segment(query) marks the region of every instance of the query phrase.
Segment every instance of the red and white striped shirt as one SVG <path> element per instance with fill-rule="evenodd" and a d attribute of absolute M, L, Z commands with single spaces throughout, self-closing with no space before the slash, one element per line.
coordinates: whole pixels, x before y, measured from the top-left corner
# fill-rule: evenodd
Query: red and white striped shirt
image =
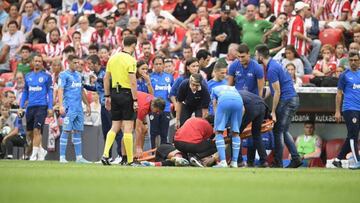
<path fill-rule="evenodd" d="M 315 70 L 319 71 L 325 74 L 325 76 L 331 76 L 335 73 L 337 65 L 336 62 L 333 62 L 331 61 L 327 63 L 328 68 L 330 69 L 329 72 L 325 73 L 324 73 L 323 68 L 325 64 L 325 61 L 321 60 L 320 61 L 319 60 L 315 66 L 314 65 L 314 70 Z"/>
<path fill-rule="evenodd" d="M 300 39 L 294 36 L 294 33 L 298 32 L 299 33 L 305 36 L 306 36 L 306 32 L 305 25 L 304 21 L 300 15 L 294 16 L 296 17 L 291 18 L 289 25 L 289 33 L 287 45 L 293 45 L 297 51 L 300 56 L 302 56 L 306 55 L 307 49 L 306 41 L 302 39 Z"/>
<path fill-rule="evenodd" d="M 67 30 L 65 26 L 61 26 L 59 29 L 60 33 L 60 37 L 63 38 L 63 36 L 67 36 L 67 41 L 69 41 L 69 38 Z M 50 33 L 47 33 L 46 38 L 47 43 L 50 43 Z"/>
<path fill-rule="evenodd" d="M 168 34 L 165 32 L 155 32 L 153 36 L 152 41 L 151 41 L 155 49 L 155 50 L 159 50 L 164 46 L 162 45 L 168 44 L 170 40 Z"/>
<path fill-rule="evenodd" d="M 334 0 L 332 4 L 331 9 L 332 15 L 333 15 L 335 20 L 340 20 L 341 16 L 342 13 L 346 13 L 351 12 L 351 6 L 349 1 L 347 0 Z"/>
<path fill-rule="evenodd" d="M 103 36 L 100 36 L 97 31 L 93 32 L 91 36 L 91 43 L 95 43 L 99 45 L 99 46 L 103 45 L 110 46 L 111 44 L 111 34 L 110 30 L 106 29 L 105 30 Z"/>
<path fill-rule="evenodd" d="M 119 27 L 115 27 L 115 31 L 113 33 L 110 29 L 111 35 L 111 40 L 110 45 L 113 47 L 110 47 L 114 49 L 122 45 L 122 29 Z"/>
<path fill-rule="evenodd" d="M 45 44 L 44 51 L 46 56 L 51 57 L 60 56 L 62 55 L 62 51 L 63 51 L 65 47 L 65 43 L 64 42 L 59 40 L 59 42 L 58 43 L 54 45 L 55 44 L 50 43 L 46 45 Z"/>
<path fill-rule="evenodd" d="M 360 4 L 359 0 L 353 0 L 352 4 L 351 5 L 352 15 L 352 19 L 354 20 L 358 18 L 359 16 L 360 18 Z"/>
<path fill-rule="evenodd" d="M 143 20 L 145 19 L 146 11 L 146 4 L 142 3 L 138 3 L 136 2 L 133 6 L 129 5 L 128 8 L 128 13 L 130 17 L 135 17 L 139 19 L 139 20 Z"/>
<path fill-rule="evenodd" d="M 323 11 L 322 12 L 318 19 L 318 20 L 323 21 L 331 20 L 330 19 L 331 13 L 331 8 L 333 0 L 304 0 L 304 2 L 310 5 L 312 14 L 314 14 L 322 7 L 323 7 Z"/>
<path fill-rule="evenodd" d="M 276 17 L 282 12 L 284 12 L 284 2 L 285 4 L 286 0 L 273 0 L 272 3 L 272 8 L 273 12 Z"/>
<path fill-rule="evenodd" d="M 88 49 L 85 45 L 81 44 L 80 45 L 79 47 L 76 47 L 74 43 L 71 43 L 70 46 L 74 47 L 75 51 L 75 53 L 79 58 L 83 58 L 83 56 L 89 55 L 89 53 Z"/>

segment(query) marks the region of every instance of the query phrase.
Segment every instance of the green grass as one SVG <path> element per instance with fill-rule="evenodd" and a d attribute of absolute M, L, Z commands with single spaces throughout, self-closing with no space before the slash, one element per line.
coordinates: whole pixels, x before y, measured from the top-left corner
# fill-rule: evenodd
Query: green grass
<path fill-rule="evenodd" d="M 105 167 L 101 165 L 81 165 L 73 163 L 63 165 L 57 162 L 0 161 L 0 203 L 7 203 L 39 203 L 44 202 L 48 203 L 93 202 L 100 203 L 119 202 L 123 203 L 142 202 L 172 203 L 179 202 L 183 203 L 196 202 L 212 203 L 245 202 L 285 202 L 289 203 L 302 202 L 342 202 L 346 203 L 359 202 L 360 174 L 360 170 L 355 171 L 332 169 L 299 169 L 295 170 L 285 169 L 217 169 L 207 168 L 203 169 L 197 168 L 134 168 L 115 166 Z"/>

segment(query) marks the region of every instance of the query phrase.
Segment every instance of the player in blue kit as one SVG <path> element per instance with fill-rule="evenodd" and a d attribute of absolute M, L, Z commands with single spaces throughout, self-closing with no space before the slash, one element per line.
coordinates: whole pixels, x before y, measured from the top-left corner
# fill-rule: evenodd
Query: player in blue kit
<path fill-rule="evenodd" d="M 340 76 L 338 83 L 338 89 L 336 97 L 336 108 L 335 119 L 339 122 L 341 118 L 340 108 L 343 97 L 342 112 L 345 121 L 348 133 L 346 140 L 342 147 L 340 152 L 337 157 L 333 162 L 334 166 L 341 168 L 341 160 L 345 158 L 347 153 L 351 151 L 355 160 L 355 164 L 348 167 L 351 169 L 360 169 L 360 162 L 358 150 L 358 140 L 360 128 L 360 75 L 360 56 L 358 52 L 349 52 L 349 61 L 350 69 L 348 69 L 343 73 Z"/>
<path fill-rule="evenodd" d="M 262 97 L 263 90 L 264 84 L 264 72 L 262 66 L 260 66 L 256 60 L 251 59 L 248 46 L 245 44 L 240 44 L 237 50 L 238 54 L 238 58 L 230 66 L 228 72 L 228 85 L 235 86 L 237 90 L 245 90 L 258 95 Z"/>
<path fill-rule="evenodd" d="M 68 56 L 69 65 L 69 69 L 60 73 L 59 80 L 59 88 L 58 92 L 60 108 L 59 106 L 60 114 L 65 116 L 64 119 L 62 133 L 60 137 L 60 162 L 65 163 L 67 162 L 65 158 L 65 152 L 67 144 L 68 137 L 71 133 L 73 143 L 75 148 L 76 158 L 76 162 L 81 163 L 90 163 L 82 157 L 82 148 L 81 133 L 84 128 L 84 115 L 82 105 L 82 100 L 86 105 L 86 111 L 87 115 L 90 115 L 90 106 L 88 102 L 83 88 L 81 74 L 76 71 L 78 67 L 79 61 L 79 57 L 72 55 Z"/>
<path fill-rule="evenodd" d="M 215 87 L 212 91 L 211 98 L 212 98 L 215 115 L 215 119 L 214 128 L 216 132 L 215 141 L 216 139 L 216 146 L 219 154 L 219 158 L 220 162 L 215 167 L 228 167 L 226 160 L 225 153 L 225 142 L 223 137 L 223 133 L 226 129 L 228 122 L 230 125 L 232 136 L 232 157 L 230 167 L 237 168 L 238 166 L 237 162 L 239 154 L 240 146 L 240 139 L 239 135 L 243 112 L 243 101 L 239 93 L 235 87 L 224 85 Z"/>
<path fill-rule="evenodd" d="M 164 111 L 160 113 L 152 113 L 150 116 L 150 123 L 151 147 L 155 149 L 155 140 L 156 136 L 160 135 L 161 140 L 161 144 L 164 144 L 168 142 L 167 137 L 168 139 L 168 134 L 170 118 L 170 107 L 171 103 L 170 98 L 170 93 L 171 87 L 174 83 L 173 76 L 169 74 L 164 72 L 164 59 L 158 56 L 153 59 L 153 72 L 150 76 L 151 82 L 153 89 L 155 97 L 164 99 L 166 103 Z"/>
<path fill-rule="evenodd" d="M 26 128 L 28 136 L 31 138 L 31 142 L 33 147 L 32 151 L 32 155 L 30 157 L 31 161 L 39 160 L 40 161 L 44 160 L 47 153 L 47 151 L 43 149 L 41 144 L 42 138 L 41 132 L 47 115 L 52 117 L 53 113 L 53 91 L 52 80 L 51 76 L 44 71 L 43 64 L 43 58 L 39 55 L 35 55 L 32 62 L 34 66 L 33 71 L 27 74 L 25 78 L 25 85 L 23 90 L 23 94 L 20 103 L 20 108 L 18 111 L 19 116 L 22 117 L 24 112 L 25 102 L 28 101 L 26 108 Z"/>
<path fill-rule="evenodd" d="M 225 79 L 227 71 L 227 65 L 221 62 L 217 62 L 214 67 L 213 72 L 214 72 L 214 76 L 212 79 L 207 82 L 209 93 L 211 93 L 213 88 L 214 88 L 221 85 L 225 85 L 228 83 L 226 79 Z M 214 115 L 212 102 L 210 102 L 209 107 L 209 115 Z"/>

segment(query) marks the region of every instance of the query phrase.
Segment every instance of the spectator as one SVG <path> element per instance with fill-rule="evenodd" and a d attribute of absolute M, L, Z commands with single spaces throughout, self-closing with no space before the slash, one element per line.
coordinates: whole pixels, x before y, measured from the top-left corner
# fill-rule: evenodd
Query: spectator
<path fill-rule="evenodd" d="M 137 19 L 142 22 L 144 22 L 144 18 L 146 13 L 148 13 L 148 10 L 146 6 L 147 5 L 147 1 L 142 1 L 142 2 L 135 0 L 129 0 L 127 1 L 128 5 L 128 12 L 130 16 L 130 18 L 133 17 Z"/>
<path fill-rule="evenodd" d="M 286 13 L 280 13 L 278 17 L 276 19 L 273 28 L 265 33 L 263 37 L 264 42 L 268 44 L 270 51 L 271 56 L 275 56 L 278 52 L 284 48 L 286 44 L 286 37 L 288 32 L 287 27 L 287 17 Z"/>
<path fill-rule="evenodd" d="M 89 55 L 97 55 L 99 50 L 99 48 L 97 44 L 90 44 L 89 47 Z"/>
<path fill-rule="evenodd" d="M 4 2 L 1 0 L 0 3 L 0 25 L 3 26 L 4 26 L 9 15 L 8 14 L 4 9 Z"/>
<path fill-rule="evenodd" d="M 324 45 L 321 50 L 321 54 L 323 59 L 317 62 L 316 66 L 314 68 L 313 75 L 316 77 L 322 77 L 327 76 L 332 77 L 336 70 L 336 62 L 331 61 L 334 55 L 334 49 L 331 45 L 327 44 L 328 45 Z"/>
<path fill-rule="evenodd" d="M 312 121 L 308 121 L 304 123 L 304 135 L 300 135 L 297 139 L 295 143 L 300 156 L 303 160 L 303 165 L 301 166 L 309 166 L 311 160 L 315 158 L 320 158 L 321 153 L 322 141 L 320 137 L 319 136 L 315 134 L 315 125 Z"/>
<path fill-rule="evenodd" d="M 312 42 L 311 38 L 310 38 L 306 36 L 306 32 L 304 24 L 305 14 L 305 10 L 309 8 L 309 5 L 302 2 L 297 2 L 295 6 L 295 10 L 297 14 L 294 18 L 292 18 L 289 24 L 288 46 L 289 45 L 293 45 L 301 58 L 304 64 L 304 73 L 307 74 L 311 74 L 312 72 L 312 68 L 311 64 L 307 58 L 306 57 L 307 52 L 308 52 L 307 48 L 311 43 Z"/>
<path fill-rule="evenodd" d="M 90 42 L 98 44 L 99 46 L 104 45 L 109 46 L 111 43 L 111 34 L 110 30 L 106 28 L 106 23 L 102 20 L 99 19 L 95 21 L 95 27 L 96 31 L 92 33 Z"/>
<path fill-rule="evenodd" d="M 234 20 L 229 17 L 230 13 L 231 10 L 229 5 L 225 4 L 224 4 L 221 9 L 221 16 L 217 19 L 215 20 L 213 29 L 212 30 L 212 39 L 217 41 L 217 45 L 216 54 L 217 57 L 224 57 L 226 54 L 228 50 L 228 46 L 232 43 L 240 43 L 240 33 L 238 25 L 237 25 L 235 20 Z"/>
<path fill-rule="evenodd" d="M 33 26 L 35 20 L 39 18 L 39 15 L 36 11 L 35 13 L 34 3 L 30 0 L 24 0 L 23 3 L 24 1 L 25 12 L 22 16 L 22 24 L 21 31 L 26 34 L 32 30 Z"/>
<path fill-rule="evenodd" d="M 16 21 L 17 22 L 19 26 L 17 27 L 20 27 L 21 23 L 21 18 L 22 20 L 20 13 L 19 14 L 19 9 L 17 5 L 18 4 L 12 4 L 11 6 L 10 4 L 9 11 L 9 15 L 7 19 L 6 20 L 6 21 L 3 26 L 3 30 L 2 30 L 4 34 L 7 31 L 8 27 L 8 23 L 12 21 Z"/>
<path fill-rule="evenodd" d="M 14 92 L 16 97 L 16 101 L 13 103 L 17 106 L 12 106 L 14 107 L 18 107 L 18 105 L 20 102 L 22 95 L 25 84 L 25 75 L 21 72 L 16 72 L 14 80 Z"/>
<path fill-rule="evenodd" d="M 218 62 L 224 63 L 225 65 L 229 67 L 233 62 L 234 61 L 237 59 L 237 55 L 238 51 L 237 51 L 239 47 L 239 44 L 235 43 L 233 43 L 229 45 L 228 50 L 226 56 L 222 57 L 218 59 Z"/>
<path fill-rule="evenodd" d="M 167 74 L 173 75 L 174 79 L 176 79 L 175 77 L 179 76 L 177 75 L 179 74 L 176 74 L 174 67 L 173 59 L 171 58 L 165 58 L 164 63 L 164 72 L 169 73 Z"/>
<path fill-rule="evenodd" d="M 202 76 L 208 81 L 209 80 L 211 80 L 214 67 L 215 63 L 210 63 L 211 59 L 211 56 L 209 52 L 205 49 L 200 49 L 196 54 L 196 58 L 198 59 L 199 63 L 199 67 L 203 74 L 204 73 L 206 73 Z"/>
<path fill-rule="evenodd" d="M 214 24 L 214 23 L 216 19 L 214 16 L 215 15 L 209 15 L 209 14 L 206 7 L 204 6 L 200 6 L 197 10 L 197 15 L 194 21 L 194 25 L 197 27 L 201 28 L 200 26 L 200 22 L 202 19 L 206 19 L 210 28 L 213 28 Z"/>
<path fill-rule="evenodd" d="M 89 21 L 87 17 L 85 16 L 80 16 L 78 24 L 79 24 L 79 28 L 76 30 L 79 31 L 81 34 L 81 43 L 85 45 L 85 46 L 89 46 L 91 42 L 91 38 L 92 34 L 96 31 L 95 28 L 89 26 Z"/>
<path fill-rule="evenodd" d="M 307 36 L 312 40 L 310 46 L 311 44 L 311 51 L 308 56 L 308 59 L 311 64 L 312 67 L 316 64 L 319 54 L 321 46 L 321 42 L 319 39 L 319 31 L 320 33 L 319 25 L 319 21 L 312 15 L 311 10 L 310 8 L 305 8 L 304 14 L 305 12 L 304 19 L 304 24 L 306 32 L 306 36 Z"/>
<path fill-rule="evenodd" d="M 302 81 L 300 77 L 298 76 L 296 76 L 296 66 L 294 64 L 290 63 L 289 63 L 285 66 L 287 70 L 291 76 L 292 80 L 294 84 L 294 87 L 301 87 L 302 85 Z"/>
<path fill-rule="evenodd" d="M 126 1 L 120 1 L 117 5 L 117 9 L 114 13 L 114 16 L 116 20 L 116 25 L 124 29 L 126 28 L 130 17 L 127 10 L 128 5 Z"/>
<path fill-rule="evenodd" d="M 186 42 L 186 44 L 192 47 L 193 52 L 192 56 L 195 57 L 196 57 L 197 52 L 201 49 L 208 49 L 208 47 L 206 47 L 206 41 L 205 41 L 203 32 L 198 28 L 195 28 L 189 31 L 190 35 L 187 35 Z"/>
<path fill-rule="evenodd" d="M 136 28 L 140 25 L 140 20 L 136 17 L 130 17 L 129 20 L 127 28 L 128 29 L 133 33 L 135 33 Z"/>
<path fill-rule="evenodd" d="M 1 114 L 0 119 L 0 128 L 2 132 L 7 131 L 9 132 L 5 134 L 2 134 L 1 139 L 1 144 L 0 157 L 4 157 L 8 159 L 12 159 L 13 157 L 13 148 L 14 144 L 20 146 L 24 146 L 26 143 L 25 135 L 25 131 L 21 131 L 23 132 L 23 134 L 18 136 L 19 130 L 18 126 L 18 122 L 20 122 L 21 122 L 21 119 L 19 120 L 16 114 L 12 113 L 10 113 L 10 109 L 4 106 L 5 105 L 0 105 Z M 4 128 L 9 128 L 5 131 Z"/>
<path fill-rule="evenodd" d="M 282 61 L 282 65 L 285 66 L 290 63 L 294 64 L 296 68 L 296 72 L 295 73 L 297 77 L 302 77 L 304 74 L 304 68 L 303 63 L 294 46 L 290 45 L 287 45 L 285 49 L 285 57 Z"/>
<path fill-rule="evenodd" d="M 207 88 L 206 84 L 204 85 L 202 76 L 199 74 L 192 74 L 189 79 L 184 80 L 179 87 L 177 95 L 176 112 L 176 128 L 181 127 L 185 122 L 185 121 L 191 117 L 194 112 L 196 117 L 206 117 L 208 113 L 208 109 L 210 101 L 210 95 Z"/>
<path fill-rule="evenodd" d="M 85 16 L 87 17 L 92 14 L 94 13 L 93 7 L 90 2 L 89 2 L 85 0 L 77 0 L 77 1 L 73 3 L 71 9 L 70 13 L 70 17 L 72 20 L 72 22 L 76 22 L 76 18 L 75 20 L 73 17 L 77 18 L 81 16 Z"/>
<path fill-rule="evenodd" d="M 95 12 L 97 17 L 104 20 L 104 19 L 110 15 L 111 15 L 111 12 L 114 12 L 116 8 L 113 4 L 111 0 L 111 2 L 107 0 L 98 0 L 98 4 L 94 5 L 93 8 Z"/>
<path fill-rule="evenodd" d="M 148 93 L 152 95 L 154 94 L 154 92 L 148 71 L 149 68 L 146 62 L 142 60 L 139 60 L 137 63 L 137 70 L 136 74 L 137 82 L 137 90 L 143 92 Z"/>
<path fill-rule="evenodd" d="M 360 44 L 353 42 L 349 45 L 349 53 L 351 52 L 355 52 L 360 53 Z M 342 58 L 339 63 L 339 66 L 346 67 L 344 68 L 349 69 L 349 64 L 348 57 L 344 57 L 346 58 Z"/>
<path fill-rule="evenodd" d="M 143 52 L 142 50 L 142 46 L 144 42 L 148 41 L 148 31 L 146 27 L 142 25 L 139 25 L 135 30 L 135 34 L 137 37 L 137 44 L 135 53 L 135 57 L 138 59 Z M 150 44 L 151 48 L 151 53 L 154 53 L 154 48 L 152 44 Z"/>
<path fill-rule="evenodd" d="M 2 73 L 11 72 L 9 61 L 10 59 L 9 54 L 10 50 L 10 46 L 6 44 L 1 40 L 0 43 L 0 76 Z M 2 39 L 3 38 L 2 33 L 1 31 L 0 33 L 0 39 Z M 0 30 L 2 30 L 1 27 L 0 25 Z"/>
<path fill-rule="evenodd" d="M 161 22 L 161 26 L 168 34 L 168 48 L 171 54 L 175 56 L 179 56 L 181 55 L 182 43 L 186 33 L 186 30 L 178 26 L 176 26 L 169 20 L 165 19 Z"/>
<path fill-rule="evenodd" d="M 144 41 L 142 44 L 142 53 L 139 57 L 139 60 L 141 60 L 145 61 L 148 65 L 150 70 L 152 70 L 153 66 L 153 60 L 155 57 L 155 56 L 152 52 L 152 47 L 150 42 L 148 41 Z"/>
<path fill-rule="evenodd" d="M 72 34 L 72 43 L 69 45 L 72 46 L 75 50 L 75 55 L 79 57 L 79 58 L 83 58 L 89 55 L 89 52 L 87 47 L 81 43 L 81 37 L 82 37 L 80 32 L 76 31 Z"/>
<path fill-rule="evenodd" d="M 238 90 L 245 90 L 260 96 L 261 98 L 263 94 L 264 80 L 264 74 L 263 67 L 260 66 L 256 60 L 250 58 L 250 52 L 249 47 L 245 44 L 241 44 L 238 48 L 238 59 L 233 62 L 229 67 L 228 72 L 228 85 L 233 86 Z"/>
<path fill-rule="evenodd" d="M 112 49 L 116 49 L 117 47 L 122 45 L 122 38 L 121 33 L 122 35 L 122 30 L 121 28 L 116 26 L 116 22 L 114 17 L 109 16 L 107 19 L 107 27 L 110 31 L 111 35 L 111 42 L 110 44 Z"/>
<path fill-rule="evenodd" d="M 344 44 L 343 44 L 340 42 L 335 45 L 335 53 L 333 58 L 332 61 L 336 62 L 337 66 L 341 65 L 340 64 L 340 61 L 345 58 L 347 58 L 346 54 L 345 53 L 345 49 Z"/>
<path fill-rule="evenodd" d="M 186 25 L 193 22 L 196 17 L 196 8 L 192 1 L 190 0 L 178 0 L 178 1 L 174 10 L 172 14 L 175 18 Z"/>
<path fill-rule="evenodd" d="M 264 1 L 259 4 L 259 15 L 260 19 L 263 19 L 270 22 L 274 22 L 276 18 L 274 14 L 272 14 L 271 9 L 271 5 L 268 1 Z"/>
<path fill-rule="evenodd" d="M 16 96 L 14 92 L 15 91 L 9 90 L 4 92 L 4 96 L 2 102 L 2 103 L 5 108 L 12 109 L 18 109 L 19 107 L 19 105 L 16 100 Z"/>
<path fill-rule="evenodd" d="M 23 33 L 17 29 L 19 29 L 19 26 L 17 22 L 15 21 L 10 21 L 8 24 L 8 32 L 5 33 L 2 39 L 3 42 L 9 46 L 10 46 L 10 51 L 9 55 L 11 58 L 15 58 L 16 55 L 19 51 L 21 47 L 21 45 L 25 42 L 25 38 Z"/>
<path fill-rule="evenodd" d="M 334 0 L 332 4 L 331 11 L 333 18 L 332 20 L 339 21 L 350 21 L 351 19 L 351 4 L 349 0 Z"/>

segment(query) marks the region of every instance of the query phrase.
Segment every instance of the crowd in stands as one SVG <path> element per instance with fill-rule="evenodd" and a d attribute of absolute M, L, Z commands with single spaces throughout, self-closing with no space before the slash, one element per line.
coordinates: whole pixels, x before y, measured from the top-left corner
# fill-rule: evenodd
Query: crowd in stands
<path fill-rule="evenodd" d="M 268 45 L 272 57 L 281 64 L 290 74 L 296 87 L 336 87 L 339 76 L 344 70 L 349 69 L 348 52 L 360 52 L 360 2 L 355 0 L 156 0 L 0 0 L 0 54 L 1 130 L 5 126 L 10 126 L 10 132 L 20 135 L 10 145 L 3 141 L 4 146 L 21 145 L 27 143 L 22 119 L 14 114 L 19 107 L 25 83 L 25 77 L 33 68 L 33 56 L 38 55 L 42 56 L 44 70 L 51 75 L 54 91 L 54 111 L 59 107 L 57 95 L 58 79 L 61 72 L 69 68 L 68 56 L 75 55 L 79 57 L 78 71 L 82 76 L 83 85 L 89 88 L 98 86 L 100 68 L 105 68 L 110 57 L 123 49 L 123 39 L 133 34 L 138 39 L 134 56 L 137 61 L 138 90 L 161 97 L 166 100 L 165 115 L 151 119 L 150 132 L 152 147 L 155 147 L 155 136 L 160 135 L 162 144 L 167 143 L 169 122 L 172 116 L 170 112 L 179 111 L 175 101 L 184 101 L 186 97 L 185 93 L 180 95 L 182 81 L 197 73 L 203 77 L 201 88 L 210 89 L 211 84 L 231 77 L 236 88 L 248 90 L 255 88 L 253 92 L 259 95 L 266 83 L 250 86 L 242 85 L 242 79 L 246 81 L 248 77 L 255 77 L 259 80 L 265 77 L 264 69 L 257 70 L 256 75 L 236 71 L 230 66 L 247 66 L 252 63 L 259 65 L 254 58 L 256 45 L 264 43 Z M 321 141 L 318 137 L 307 138 L 311 131 L 305 131 L 305 135 L 296 141 L 299 152 L 304 159 L 317 158 Z M 91 104 L 92 115 L 86 118 L 86 125 L 102 126 L 101 113 L 104 96 L 92 91 L 87 91 L 87 98 Z M 208 110 L 208 95 L 204 94 L 199 102 L 187 109 L 181 109 L 180 122 L 175 124 L 181 126 L 194 112 L 197 117 Z M 229 69 L 224 71 L 213 71 L 216 62 L 224 63 Z M 303 146 L 308 140 L 315 145 L 311 147 Z M 94 63 L 94 55 L 98 56 L 100 64 Z M 305 128 L 315 127 L 311 124 L 306 124 Z M 164 72 L 168 77 L 161 76 Z"/>

